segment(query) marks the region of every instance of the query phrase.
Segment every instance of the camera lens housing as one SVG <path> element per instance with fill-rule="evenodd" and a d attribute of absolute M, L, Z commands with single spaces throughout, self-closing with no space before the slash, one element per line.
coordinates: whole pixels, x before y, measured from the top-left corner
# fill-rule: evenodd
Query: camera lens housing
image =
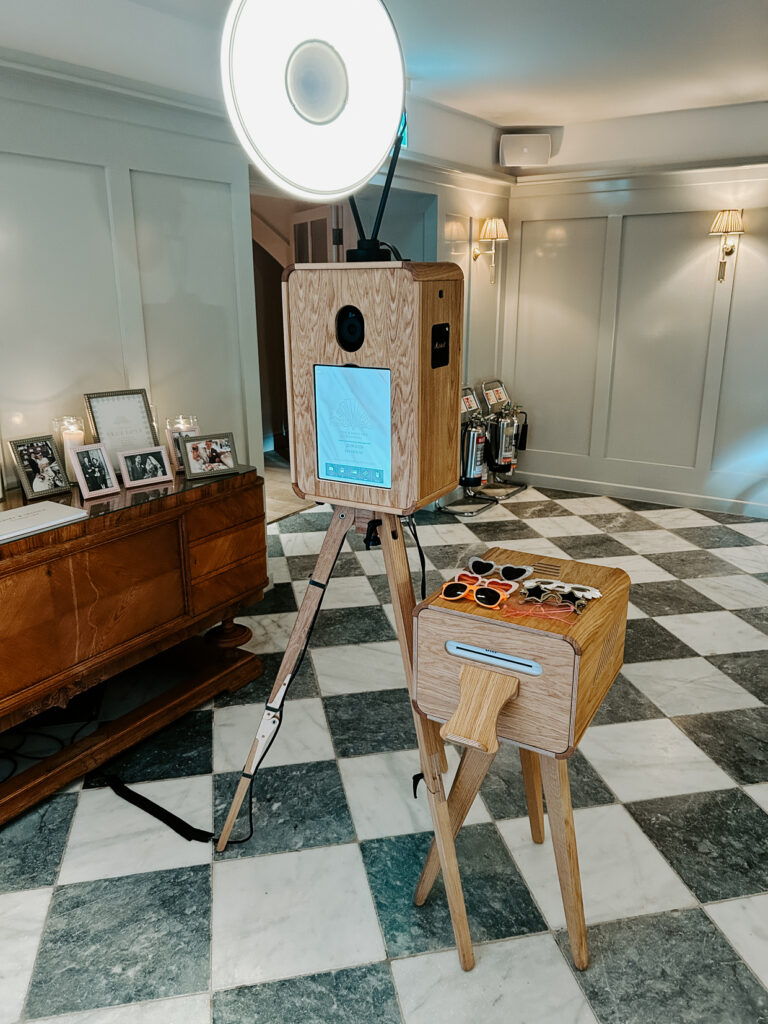
<path fill-rule="evenodd" d="M 363 313 L 354 305 L 344 305 L 338 312 L 336 318 L 336 339 L 341 348 L 347 352 L 355 352 L 359 350 L 365 341 L 365 323 Z"/>

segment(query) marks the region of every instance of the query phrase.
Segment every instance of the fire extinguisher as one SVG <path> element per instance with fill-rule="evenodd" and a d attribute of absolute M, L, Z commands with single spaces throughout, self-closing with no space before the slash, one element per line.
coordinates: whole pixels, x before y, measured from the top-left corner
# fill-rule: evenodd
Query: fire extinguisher
<path fill-rule="evenodd" d="M 500 411 L 489 416 L 487 420 L 487 465 L 492 473 L 500 475 L 511 473 L 517 466 L 518 452 L 526 448 L 528 427 L 527 414 L 520 406 L 507 403 Z"/>
<path fill-rule="evenodd" d="M 469 420 L 462 424 L 461 439 L 461 473 L 459 482 L 462 487 L 469 488 L 475 488 L 480 486 L 482 482 L 486 448 L 486 433 L 485 422 L 479 414 L 475 414 Z"/>

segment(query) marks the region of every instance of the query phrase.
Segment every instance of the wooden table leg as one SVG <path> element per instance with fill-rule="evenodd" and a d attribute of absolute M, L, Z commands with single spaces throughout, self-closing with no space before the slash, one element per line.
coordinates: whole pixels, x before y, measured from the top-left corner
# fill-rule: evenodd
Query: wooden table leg
<path fill-rule="evenodd" d="M 578 858 L 568 775 L 567 760 L 539 754 L 540 767 L 561 892 L 574 964 L 581 971 L 588 966 L 589 959 Z"/>
<path fill-rule="evenodd" d="M 456 838 L 478 793 L 495 755 L 487 753 L 471 748 L 464 748 L 456 775 L 447 799 L 452 836 Z M 415 891 L 414 900 L 415 905 L 420 906 L 424 904 L 436 880 L 440 870 L 440 863 L 437 846 L 433 840 Z"/>
<path fill-rule="evenodd" d="M 538 754 L 520 747 L 519 751 L 529 819 L 532 838 L 535 843 L 539 844 L 543 843 L 545 838 L 541 772 Z"/>

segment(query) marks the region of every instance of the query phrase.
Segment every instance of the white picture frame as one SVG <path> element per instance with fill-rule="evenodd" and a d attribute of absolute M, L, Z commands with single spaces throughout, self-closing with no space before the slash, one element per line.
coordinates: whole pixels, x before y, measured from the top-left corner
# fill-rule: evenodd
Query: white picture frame
<path fill-rule="evenodd" d="M 117 481 L 117 476 L 110 459 L 105 444 L 98 442 L 71 449 L 72 462 L 80 491 L 84 500 L 88 500 L 119 492 L 120 487 Z"/>
<path fill-rule="evenodd" d="M 174 478 L 174 472 L 166 446 L 157 445 L 118 453 L 118 458 L 123 486 L 127 489 L 171 482 Z"/>

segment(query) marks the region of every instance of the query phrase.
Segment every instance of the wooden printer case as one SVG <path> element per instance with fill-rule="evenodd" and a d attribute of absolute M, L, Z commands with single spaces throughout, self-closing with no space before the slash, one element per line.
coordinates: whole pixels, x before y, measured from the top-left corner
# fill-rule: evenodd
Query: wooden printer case
<path fill-rule="evenodd" d="M 519 679 L 519 695 L 502 708 L 498 722 L 498 735 L 521 746 L 562 757 L 571 755 L 622 666 L 630 580 L 623 570 L 546 557 L 547 571 L 534 574 L 597 587 L 604 596 L 589 603 L 581 616 L 574 613 L 563 619 L 513 614 L 520 599 L 519 589 L 499 609 L 486 609 L 469 600 L 445 601 L 438 591 L 415 608 L 414 672 L 416 705 L 424 714 L 438 721 L 448 721 L 457 706 L 460 692 L 459 677 L 463 666 L 481 664 L 448 653 L 444 644 L 451 639 L 538 662 L 542 668 L 541 676 L 509 671 Z M 500 564 L 526 565 L 542 560 L 536 556 L 494 547 L 482 557 Z"/>
<path fill-rule="evenodd" d="M 302 497 L 405 515 L 456 488 L 459 474 L 459 407 L 463 310 L 463 273 L 454 263 L 399 263 L 296 265 L 284 271 L 283 296 L 292 478 L 294 490 Z M 388 489 L 318 478 L 314 391 L 314 368 L 317 364 L 378 368 L 391 370 L 392 424 L 392 488 Z M 336 315 L 341 308 L 350 305 L 359 308 L 365 319 L 365 339 L 361 348 L 351 353 L 341 348 L 336 339 Z M 432 368 L 432 327 L 438 324 L 449 324 L 448 364 Z"/>

